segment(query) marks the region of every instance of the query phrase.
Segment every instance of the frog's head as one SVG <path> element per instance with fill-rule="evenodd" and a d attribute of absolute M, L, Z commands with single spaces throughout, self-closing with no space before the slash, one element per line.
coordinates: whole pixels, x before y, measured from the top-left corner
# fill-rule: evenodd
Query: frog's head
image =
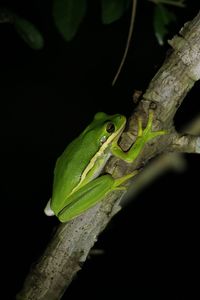
<path fill-rule="evenodd" d="M 95 138 L 99 146 L 105 144 L 109 145 L 114 139 L 118 138 L 124 129 L 126 122 L 126 117 L 120 114 L 110 115 L 107 114 L 102 112 L 98 112 L 94 117 L 94 118 L 91 124 L 87 127 L 86 131 L 88 132 L 88 128 L 90 132 L 91 133 L 95 134 Z"/>

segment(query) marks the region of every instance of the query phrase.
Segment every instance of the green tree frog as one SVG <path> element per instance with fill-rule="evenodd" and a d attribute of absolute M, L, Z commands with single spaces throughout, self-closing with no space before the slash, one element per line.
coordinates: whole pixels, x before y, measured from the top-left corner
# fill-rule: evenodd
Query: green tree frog
<path fill-rule="evenodd" d="M 153 111 L 150 110 L 148 121 L 145 129 L 142 128 L 142 120 L 138 119 L 138 134 L 135 142 L 126 153 L 118 146 L 118 140 L 126 125 L 126 117 L 120 114 L 110 115 L 100 112 L 95 115 L 93 120 L 77 138 L 71 142 L 57 160 L 54 171 L 54 176 L 52 197 L 47 204 L 45 210 L 46 215 L 56 215 L 61 222 L 66 222 L 78 216 L 102 200 L 109 193 L 115 190 L 124 189 L 123 183 L 136 174 L 137 170 L 120 178 L 115 179 L 109 174 L 100 174 L 109 158 L 113 155 L 131 164 L 138 156 L 146 143 L 155 137 L 166 133 L 166 131 L 152 131 Z"/>

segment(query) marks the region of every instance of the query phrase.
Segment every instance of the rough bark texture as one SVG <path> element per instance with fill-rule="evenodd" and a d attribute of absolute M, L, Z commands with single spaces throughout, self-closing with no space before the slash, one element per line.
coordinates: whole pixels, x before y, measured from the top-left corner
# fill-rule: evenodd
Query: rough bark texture
<path fill-rule="evenodd" d="M 133 142 L 137 133 L 137 117 L 142 116 L 144 123 L 144 127 L 147 120 L 149 109 L 153 109 L 155 118 L 153 126 L 154 130 L 163 129 L 169 129 L 169 134 L 156 139 L 149 143 L 134 164 L 130 166 L 115 158 L 111 159 L 106 167 L 107 170 L 117 177 L 133 169 L 142 167 L 145 162 L 165 149 L 170 147 L 174 140 L 176 133 L 173 126 L 173 119 L 176 112 L 181 103 L 188 92 L 200 77 L 200 15 L 199 13 L 193 21 L 187 23 L 181 30 L 178 36 L 176 36 L 169 42 L 173 49 L 171 53 L 153 79 L 138 106 L 135 112 L 129 121 L 127 130 L 123 135 L 120 144 L 123 149 L 127 149 Z M 52 239 L 41 258 L 33 267 L 25 280 L 24 287 L 18 295 L 16 299 L 43 300 L 59 300 L 70 283 L 77 272 L 81 268 L 80 264 L 84 262 L 90 250 L 94 244 L 99 234 L 105 227 L 115 213 L 119 211 L 120 207 L 119 203 L 122 194 L 118 192 L 111 195 L 100 204 L 86 212 L 85 214 L 66 224 L 61 224 L 58 228 Z"/>

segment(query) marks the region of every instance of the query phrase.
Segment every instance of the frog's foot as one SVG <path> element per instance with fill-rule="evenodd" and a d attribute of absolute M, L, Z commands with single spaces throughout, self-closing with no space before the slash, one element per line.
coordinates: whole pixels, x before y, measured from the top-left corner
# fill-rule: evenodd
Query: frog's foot
<path fill-rule="evenodd" d="M 131 178 L 138 174 L 138 170 L 134 170 L 134 171 L 121 177 L 114 180 L 114 182 L 113 189 L 116 190 L 125 190 L 128 189 L 124 186 L 122 186 L 123 183 L 127 181 Z"/>
<path fill-rule="evenodd" d="M 44 210 L 44 212 L 47 216 L 51 216 L 55 215 L 50 206 L 50 201 L 52 200 L 49 200 Z"/>
<path fill-rule="evenodd" d="M 164 130 L 158 131 L 152 131 L 153 121 L 153 112 L 154 111 L 150 110 L 147 125 L 145 129 L 142 128 L 142 119 L 138 117 L 138 130 L 137 137 L 134 143 L 131 147 L 127 152 L 122 151 L 120 147 L 115 143 L 112 144 L 111 150 L 114 156 L 118 157 L 123 160 L 129 163 L 133 163 L 134 161 L 138 156 L 141 152 L 147 142 L 152 139 L 158 136 L 163 135 L 168 133 L 168 132 Z"/>
<path fill-rule="evenodd" d="M 142 140 L 143 144 L 144 144 L 150 140 L 158 136 L 162 135 L 167 134 L 167 131 L 165 130 L 156 131 L 152 131 L 153 119 L 154 114 L 153 110 L 150 110 L 149 113 L 148 121 L 145 129 L 142 128 L 142 120 L 139 116 L 138 121 L 138 135 L 137 139 Z"/>
<path fill-rule="evenodd" d="M 124 156 L 124 160 L 125 160 L 130 163 L 132 163 L 138 156 L 141 152 L 147 142 L 156 137 L 162 135 L 167 134 L 168 132 L 164 130 L 158 131 L 152 131 L 153 121 L 153 111 L 151 110 L 150 109 L 148 121 L 145 129 L 142 128 L 142 119 L 140 118 L 138 118 L 138 130 L 137 137 L 134 144 L 132 146 L 129 150 Z"/>

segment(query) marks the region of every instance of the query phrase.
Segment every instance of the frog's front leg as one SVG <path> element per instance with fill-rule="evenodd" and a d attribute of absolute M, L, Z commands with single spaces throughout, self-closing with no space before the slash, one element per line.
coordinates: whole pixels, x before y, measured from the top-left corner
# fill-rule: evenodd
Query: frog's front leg
<path fill-rule="evenodd" d="M 150 110 L 147 125 L 145 129 L 142 128 L 142 119 L 138 117 L 138 130 L 137 137 L 135 142 L 127 152 L 125 152 L 118 146 L 117 142 L 113 144 L 111 150 L 113 154 L 114 155 L 129 163 L 132 163 L 138 156 L 147 142 L 152 139 L 158 136 L 162 135 L 167 134 L 167 131 L 163 130 L 159 131 L 152 131 L 153 120 L 153 116 L 154 114 L 152 110 Z"/>

